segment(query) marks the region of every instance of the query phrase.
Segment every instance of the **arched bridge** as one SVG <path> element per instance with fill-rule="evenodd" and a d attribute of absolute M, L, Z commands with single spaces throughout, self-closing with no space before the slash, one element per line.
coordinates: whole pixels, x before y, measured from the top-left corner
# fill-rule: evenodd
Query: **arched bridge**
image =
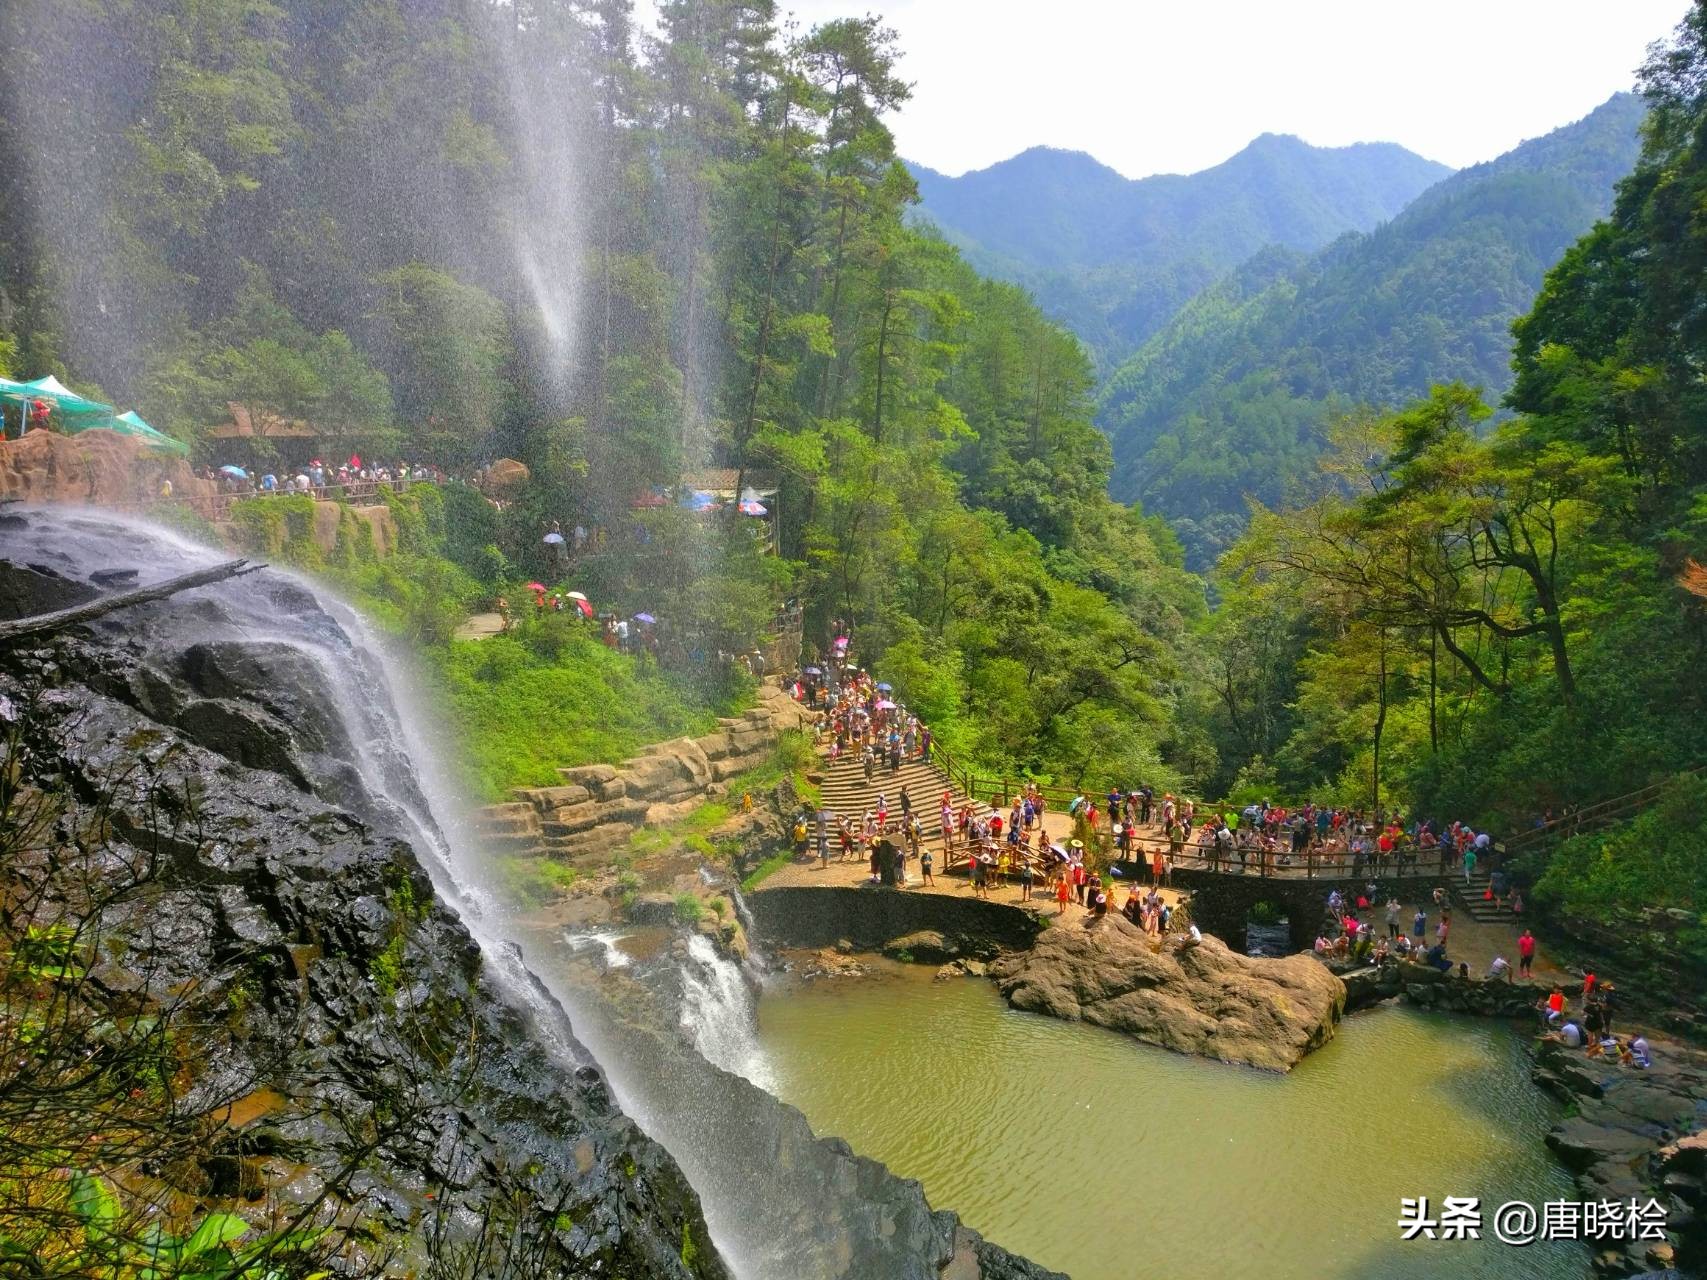
<path fill-rule="evenodd" d="M 1389 864 L 1377 869 L 1366 864 L 1353 866 L 1352 859 L 1316 856 L 1288 865 L 1260 865 L 1254 857 L 1246 862 L 1197 856 L 1188 851 L 1175 861 L 1167 883 L 1191 894 L 1191 918 L 1201 929 L 1223 940 L 1229 948 L 1244 951 L 1247 940 L 1247 924 L 1258 903 L 1269 903 L 1288 920 L 1292 948 L 1308 951 L 1324 924 L 1327 896 L 1336 888 L 1350 901 L 1373 880 L 1385 892 L 1401 880 L 1408 886 L 1407 899 L 1415 900 L 1419 887 L 1451 883 L 1434 859 L 1397 868 Z M 1149 879 L 1149 864 L 1122 860 L 1111 868 L 1119 881 L 1143 883 Z"/>

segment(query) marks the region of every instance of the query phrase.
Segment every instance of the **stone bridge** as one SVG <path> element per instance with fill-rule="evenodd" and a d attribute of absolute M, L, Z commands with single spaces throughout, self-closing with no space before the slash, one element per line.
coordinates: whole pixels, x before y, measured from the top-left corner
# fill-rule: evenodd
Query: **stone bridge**
<path fill-rule="evenodd" d="M 1190 893 L 1191 919 L 1205 932 L 1220 938 L 1229 948 L 1243 953 L 1247 944 L 1247 924 L 1258 903 L 1268 903 L 1288 921 L 1291 947 L 1308 951 L 1324 926 L 1327 895 L 1336 888 L 1350 900 L 1372 879 L 1385 890 L 1395 884 L 1397 876 L 1367 872 L 1356 876 L 1319 869 L 1312 875 L 1274 871 L 1267 875 L 1224 868 L 1214 864 L 1186 865 L 1183 860 L 1171 871 L 1171 886 Z M 1412 868 L 1403 877 L 1410 896 L 1426 892 L 1435 883 L 1449 883 L 1437 871 Z M 1116 863 L 1118 879 L 1145 881 L 1149 872 L 1137 862 Z"/>

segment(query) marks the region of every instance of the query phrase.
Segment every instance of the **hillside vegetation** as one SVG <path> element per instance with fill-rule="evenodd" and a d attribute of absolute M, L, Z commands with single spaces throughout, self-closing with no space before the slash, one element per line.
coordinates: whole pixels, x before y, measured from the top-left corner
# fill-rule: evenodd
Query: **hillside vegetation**
<path fill-rule="evenodd" d="M 939 226 L 980 271 L 1025 285 L 1051 317 L 1066 324 L 1088 344 L 1105 375 L 1217 276 L 1268 245 L 1315 250 L 1348 231 L 1373 229 L 1450 170 L 1393 144 L 1369 143 L 1340 148 L 1313 147 L 1292 136 L 1265 134 L 1223 163 L 1190 175 L 1159 175 L 1131 181 L 1082 153 L 1036 147 L 991 167 L 952 178 L 912 165 L 922 199 L 921 216 Z"/>
<path fill-rule="evenodd" d="M 1643 103 L 1634 95 L 1618 95 L 1584 119 L 1432 186 L 1389 223 L 1367 234 L 1346 236 L 1311 257 L 1266 250 L 1195 298 L 1112 377 L 1100 395 L 1099 420 L 1115 442 L 1114 493 L 1174 519 L 1197 567 L 1206 566 L 1243 525 L 1246 495 L 1272 504 L 1298 484 L 1308 484 L 1330 420 L 1356 404 L 1392 408 L 1426 392 L 1432 382 L 1456 380 L 1481 387 L 1494 402 L 1510 387 L 1511 323 L 1527 309 L 1559 254 L 1611 207 L 1613 188 L 1635 162 Z"/>

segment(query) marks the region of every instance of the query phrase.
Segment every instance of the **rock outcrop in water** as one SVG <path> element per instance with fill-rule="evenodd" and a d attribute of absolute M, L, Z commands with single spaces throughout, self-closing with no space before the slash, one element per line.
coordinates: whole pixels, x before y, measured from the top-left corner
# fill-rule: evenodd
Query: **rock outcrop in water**
<path fill-rule="evenodd" d="M 1333 1037 L 1345 1003 L 1345 985 L 1310 955 L 1268 959 L 1238 955 L 1210 936 L 1197 946 L 1181 947 L 1177 936 L 1154 948 L 1154 940 L 1119 915 L 1055 925 L 1044 932 L 1030 950 L 1003 957 L 990 970 L 1013 1007 L 1101 1025 L 1167 1049 L 1284 1072 Z"/>
<path fill-rule="evenodd" d="M 194 1165 L 171 1170 L 171 1187 L 205 1204 L 260 1207 L 325 1199 L 317 1218 L 351 1227 L 339 1266 L 354 1273 L 724 1278 L 728 1274 L 710 1240 L 698 1199 L 673 1159 L 619 1111 L 558 1007 L 516 967 L 501 977 L 423 870 L 405 814 L 415 783 L 405 761 L 382 749 L 387 688 L 309 591 L 278 575 L 263 574 L 109 617 L 89 628 L 7 654 L 0 668 L 0 709 L 13 727 L 9 763 L 29 790 L 66 801 L 53 838 L 113 868 L 146 867 L 142 888 L 106 908 L 100 986 L 148 1008 L 174 1008 L 195 1032 L 184 1105 L 231 1099 Z M 160 559 L 181 550 L 124 525 L 71 512 L 7 513 L 8 549 L 36 570 L 0 563 L 0 599 L 33 611 L 89 595 L 89 571 L 133 567 L 146 579 L 172 575 Z"/>
<path fill-rule="evenodd" d="M 1532 1073 L 1536 1083 L 1568 1102 L 1569 1109 L 1548 1134 L 1547 1144 L 1574 1175 L 1583 1200 L 1623 1204 L 1655 1202 L 1664 1210 L 1667 1239 L 1602 1239 L 1590 1242 L 1590 1256 L 1597 1275 L 1611 1277 L 1664 1272 L 1668 1275 L 1701 1275 L 1707 1267 L 1707 1135 L 1700 1126 L 1707 1111 L 1707 1057 L 1699 1049 L 1653 1038 L 1653 1067 L 1643 1071 L 1586 1055 L 1553 1039 L 1537 1043 Z"/>

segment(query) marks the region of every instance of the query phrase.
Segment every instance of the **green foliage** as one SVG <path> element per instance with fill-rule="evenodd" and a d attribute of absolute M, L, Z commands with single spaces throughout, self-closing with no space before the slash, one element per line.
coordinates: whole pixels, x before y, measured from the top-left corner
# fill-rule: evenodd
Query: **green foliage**
<path fill-rule="evenodd" d="M 674 910 L 676 919 L 682 924 L 697 925 L 703 914 L 703 902 L 692 892 L 684 892 L 676 895 Z"/>
<path fill-rule="evenodd" d="M 307 496 L 276 494 L 271 496 L 238 500 L 231 503 L 230 518 L 236 540 L 250 554 L 304 569 L 315 569 L 324 565 L 324 557 L 314 536 L 317 503 Z"/>
<path fill-rule="evenodd" d="M 1643 907 L 1668 907 L 1699 913 L 1707 903 L 1707 779 L 1697 776 L 1674 780 L 1651 808 L 1607 831 L 1573 837 L 1559 846 L 1535 886 L 1536 899 L 1576 916 L 1597 920 L 1619 918 Z"/>
<path fill-rule="evenodd" d="M 605 647 L 580 628 L 567 635 L 554 657 L 545 657 L 517 638 L 499 635 L 482 641 L 454 641 L 428 655 L 439 665 L 435 687 L 439 704 L 459 733 L 462 764 L 473 791 L 489 800 L 503 799 L 510 787 L 555 785 L 559 766 L 625 759 L 651 740 L 711 732 L 718 714 L 738 710 L 741 702 L 707 706 L 687 682 Z"/>
<path fill-rule="evenodd" d="M 32 104 L 32 135 L 0 118 L 9 154 L 26 154 L 46 136 L 77 136 L 114 162 L 124 180 L 92 186 L 56 169 L 35 185 L 0 171 L 0 282 L 15 305 L 20 360 L 65 351 L 67 370 L 172 427 L 224 417 L 226 401 L 307 419 L 344 441 L 456 467 L 511 456 L 532 477 L 498 509 L 462 485 L 389 499 L 402 554 L 379 562 L 367 527 L 344 516 L 324 556 L 279 507 L 236 517 L 246 547 L 326 574 L 378 623 L 423 645 L 481 795 L 553 780 L 557 766 L 620 756 L 656 736 L 702 729 L 751 693 L 728 654 L 752 653 L 786 599 L 801 601 L 813 647 L 838 616 L 854 623 L 862 662 L 895 666 L 971 761 L 1073 778 L 1114 747 L 1108 766 L 1162 780 L 1179 640 L 1204 606 L 1169 533 L 1104 496 L 1111 455 L 1091 421 L 1091 360 L 1020 288 L 982 279 L 943 237 L 910 221 L 916 191 L 884 120 L 909 97 L 894 33 L 869 16 L 784 27 L 770 6 L 667 2 L 641 61 L 620 6 L 533 5 L 527 41 L 516 42 L 513 6 L 311 5 L 302 0 L 48 6 L 28 23 L 0 14 L 0 37 L 34 53 L 12 98 Z M 573 563 L 574 584 L 606 609 L 659 614 L 668 674 L 596 650 L 573 619 L 525 620 L 515 636 L 468 653 L 448 637 L 517 575 L 561 583 L 571 567 L 540 540 L 552 521 L 595 529 L 604 539 Z M 634 504 L 702 458 L 774 494 L 770 521 Z M 120 75 L 70 56 L 89 46 L 133 50 Z M 1251 196 L 1224 175 L 1244 232 L 1254 225 Z M 540 131 L 518 101 L 582 125 Z M 296 450 L 293 437 L 223 447 Z"/>
<path fill-rule="evenodd" d="M 751 892 L 759 886 L 766 878 L 790 864 L 793 858 L 792 851 L 784 849 L 763 860 L 748 871 L 741 881 L 741 888 L 744 893 Z"/>
<path fill-rule="evenodd" d="M 82 1227 L 81 1252 L 90 1271 L 119 1280 L 281 1280 L 301 1273 L 301 1267 L 292 1267 L 292 1259 L 310 1252 L 325 1232 L 312 1230 L 262 1231 L 234 1213 L 208 1213 L 185 1236 L 168 1235 L 157 1222 L 135 1239 L 130 1236 L 125 1208 L 107 1179 L 81 1171 L 71 1175 L 71 1206 Z"/>
<path fill-rule="evenodd" d="M 574 867 L 550 858 L 527 856 L 502 856 L 493 858 L 492 863 L 503 896 L 526 907 L 547 906 L 575 883 L 579 875 Z"/>

